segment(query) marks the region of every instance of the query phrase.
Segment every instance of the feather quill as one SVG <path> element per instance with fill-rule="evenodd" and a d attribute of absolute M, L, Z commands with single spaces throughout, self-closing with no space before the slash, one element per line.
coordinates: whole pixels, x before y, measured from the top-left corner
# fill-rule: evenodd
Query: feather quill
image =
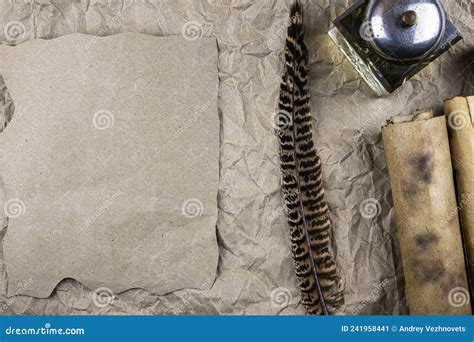
<path fill-rule="evenodd" d="M 277 130 L 280 142 L 280 161 L 282 173 L 282 188 L 287 210 L 292 253 L 297 278 L 301 292 L 302 302 L 307 314 L 330 314 L 343 304 L 343 285 L 337 273 L 335 261 L 331 253 L 330 246 L 332 236 L 327 204 L 325 200 L 322 179 L 321 161 L 314 146 L 311 117 L 309 106 L 308 73 L 308 51 L 304 41 L 304 32 L 302 6 L 298 0 L 292 5 L 285 49 L 285 65 L 280 90 Z"/>

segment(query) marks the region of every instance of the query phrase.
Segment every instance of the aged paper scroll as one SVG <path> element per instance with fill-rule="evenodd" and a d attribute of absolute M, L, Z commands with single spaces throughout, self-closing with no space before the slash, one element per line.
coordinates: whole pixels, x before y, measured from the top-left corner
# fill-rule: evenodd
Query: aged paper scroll
<path fill-rule="evenodd" d="M 210 289 L 215 279 L 218 257 L 216 237 L 219 137 L 219 122 L 217 110 L 217 48 L 215 39 L 202 38 L 197 41 L 188 41 L 180 36 L 163 38 L 127 33 L 103 38 L 78 34 L 48 40 L 34 40 L 16 47 L 2 47 L 0 71 L 15 103 L 16 110 L 13 119 L 1 135 L 1 169 L 4 187 L 3 206 L 9 219 L 7 231 L 3 242 L 8 278 L 8 296 L 22 294 L 41 298 L 48 297 L 63 278 L 74 278 L 92 290 L 105 287 L 116 293 L 133 288 L 143 288 L 159 295 L 183 288 Z"/>
<path fill-rule="evenodd" d="M 444 102 L 445 116 L 446 114 L 450 136 L 450 144 L 452 161 L 456 174 L 458 206 L 467 257 L 471 288 L 474 289 L 474 184 L 474 97 L 456 97 Z"/>
<path fill-rule="evenodd" d="M 445 116 L 433 117 L 432 111 L 424 111 L 411 116 L 393 118 L 382 130 L 383 141 L 392 190 L 406 286 L 406 290 L 410 313 L 414 315 L 471 315 L 468 287 L 460 226 L 458 217 L 451 159 Z"/>

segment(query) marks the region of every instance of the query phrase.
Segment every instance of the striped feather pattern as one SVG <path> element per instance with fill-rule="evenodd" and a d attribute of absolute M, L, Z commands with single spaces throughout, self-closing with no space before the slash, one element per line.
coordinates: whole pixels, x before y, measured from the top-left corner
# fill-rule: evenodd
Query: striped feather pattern
<path fill-rule="evenodd" d="M 297 0 L 292 6 L 285 50 L 285 67 L 281 83 L 277 130 L 280 141 L 280 153 L 282 176 L 282 188 L 287 210 L 292 252 L 295 268 L 304 306 L 307 314 L 330 314 L 343 304 L 343 286 L 337 274 L 335 261 L 330 251 L 331 233 L 331 223 L 328 213 L 328 207 L 324 198 L 321 161 L 316 151 L 313 140 L 311 116 L 309 105 L 308 76 L 308 52 L 304 40 L 302 6 Z"/>

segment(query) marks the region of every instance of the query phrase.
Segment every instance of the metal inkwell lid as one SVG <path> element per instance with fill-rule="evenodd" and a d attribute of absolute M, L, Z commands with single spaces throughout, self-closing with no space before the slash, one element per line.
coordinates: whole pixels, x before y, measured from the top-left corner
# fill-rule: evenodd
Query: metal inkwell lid
<path fill-rule="evenodd" d="M 373 50 L 382 57 L 389 60 L 400 63 L 408 63 L 420 60 L 428 56 L 437 48 L 445 34 L 446 26 L 446 16 L 443 8 L 439 0 L 379 0 L 369 2 L 366 10 L 362 29 L 371 36 L 369 43 Z"/>

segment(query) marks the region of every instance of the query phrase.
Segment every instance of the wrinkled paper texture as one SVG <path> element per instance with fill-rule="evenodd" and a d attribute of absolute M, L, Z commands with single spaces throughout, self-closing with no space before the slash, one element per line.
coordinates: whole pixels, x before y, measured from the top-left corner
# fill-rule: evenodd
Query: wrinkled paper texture
<path fill-rule="evenodd" d="M 209 289 L 215 280 L 218 258 L 218 249 L 216 236 L 219 140 L 219 120 L 217 110 L 217 47 L 215 39 L 207 38 L 197 42 L 188 41 L 181 37 L 157 37 L 135 33 L 126 33 L 97 39 L 90 35 L 74 34 L 51 40 L 33 40 L 16 47 L 0 47 L 2 73 L 17 108 L 24 115 L 16 115 L 0 136 L 1 171 L 4 188 L 3 212 L 10 218 L 3 241 L 4 255 L 8 277 L 8 296 L 19 295 L 47 298 L 62 279 L 71 278 L 79 281 L 89 289 L 116 294 L 132 288 L 142 288 L 156 294 L 164 294 L 185 288 Z"/>
<path fill-rule="evenodd" d="M 218 207 L 219 266 L 216 281 L 210 290 L 183 290 L 159 297 L 142 290 L 131 290 L 116 296 L 109 306 L 98 308 L 92 301 L 92 292 L 75 281 L 62 281 L 48 300 L 21 296 L 5 301 L 4 313 L 52 314 L 303 314 L 290 254 L 288 232 L 280 189 L 280 174 L 278 158 L 278 143 L 271 124 L 271 117 L 277 107 L 280 78 L 283 67 L 283 48 L 291 0 L 150 0 L 14 1 L 3 0 L 0 9 L 0 27 L 17 28 L 14 39 L 6 39 L 3 29 L 3 44 L 19 44 L 35 37 L 49 39 L 75 32 L 97 35 L 111 35 L 126 31 L 140 32 L 158 36 L 185 35 L 189 37 L 212 36 L 217 38 L 219 53 L 220 172 Z M 315 120 L 315 141 L 322 159 L 325 188 L 333 222 L 338 265 L 346 283 L 346 314 L 407 314 L 400 255 L 389 183 L 380 130 L 388 117 L 409 114 L 420 108 L 435 108 L 440 112 L 444 98 L 473 94 L 474 12 L 470 0 L 442 1 L 448 15 L 465 39 L 387 98 L 377 98 L 328 37 L 329 23 L 354 3 L 348 0 L 306 0 L 305 5 L 306 39 L 310 54 L 311 109 Z M 3 85 L 0 102 L 6 121 L 13 115 L 14 103 Z M 0 289 L 6 289 L 7 279 L 3 265 L 3 279 Z"/>

